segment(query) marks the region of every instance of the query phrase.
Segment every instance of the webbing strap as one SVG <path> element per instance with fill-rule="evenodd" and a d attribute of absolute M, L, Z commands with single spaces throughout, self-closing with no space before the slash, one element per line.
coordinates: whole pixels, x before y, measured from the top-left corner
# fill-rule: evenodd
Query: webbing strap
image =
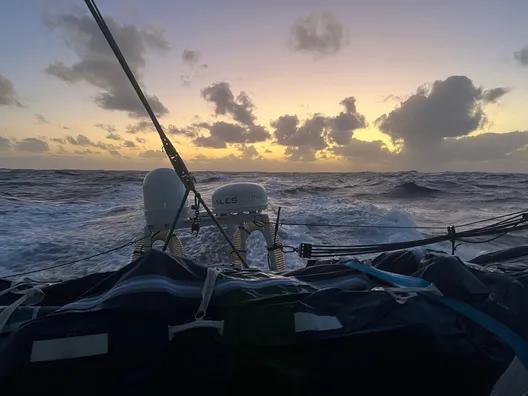
<path fill-rule="evenodd" d="M 447 306 L 470 319 L 494 334 L 507 344 L 514 352 L 523 365 L 528 369 L 528 342 L 507 326 L 494 318 L 464 302 L 447 296 L 428 293 L 419 293 L 424 296 L 435 300 Z M 399 287 L 427 287 L 432 284 L 425 279 L 393 273 L 381 270 L 374 267 L 367 266 L 356 260 L 344 263 L 344 265 L 376 277 Z"/>

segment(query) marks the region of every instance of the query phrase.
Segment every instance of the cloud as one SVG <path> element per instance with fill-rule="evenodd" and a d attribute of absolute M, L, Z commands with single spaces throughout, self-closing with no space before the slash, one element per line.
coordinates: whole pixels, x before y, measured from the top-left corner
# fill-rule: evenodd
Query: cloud
<path fill-rule="evenodd" d="M 256 160 L 260 160 L 264 159 L 253 145 L 247 146 L 243 144 L 237 147 L 238 150 L 241 154 L 240 158 L 245 159 Z"/>
<path fill-rule="evenodd" d="M 113 133 L 117 131 L 117 129 L 115 126 L 115 125 L 110 124 L 106 124 L 96 123 L 94 126 L 110 133 Z"/>
<path fill-rule="evenodd" d="M 126 132 L 128 133 L 135 134 L 139 133 L 152 132 L 156 131 L 155 127 L 154 126 L 150 120 L 143 120 L 133 124 L 129 124 L 126 128 Z"/>
<path fill-rule="evenodd" d="M 183 63 L 189 65 L 190 67 L 194 67 L 201 57 L 201 55 L 200 51 L 185 49 L 182 54 L 181 57 Z"/>
<path fill-rule="evenodd" d="M 429 89 L 424 87 L 419 88 L 416 93 L 404 101 L 395 109 L 388 114 L 384 114 L 375 121 L 379 129 L 390 137 L 394 143 L 399 145 L 404 149 L 418 152 L 425 150 L 433 145 L 440 144 L 445 138 L 462 137 L 480 129 L 486 124 L 487 120 L 483 107 L 485 103 L 494 102 L 508 92 L 505 88 L 497 88 L 486 91 L 474 85 L 471 79 L 465 76 L 451 76 L 444 80 L 436 80 Z"/>
<path fill-rule="evenodd" d="M 79 61 L 67 66 L 63 61 L 57 61 L 51 64 L 45 69 L 46 73 L 67 83 L 74 84 L 82 81 L 100 89 L 100 93 L 93 99 L 96 105 L 107 110 L 125 111 L 133 118 L 147 117 L 147 114 L 126 76 L 107 43 L 99 28 L 91 16 L 85 15 L 63 14 L 46 21 L 51 28 L 60 30 L 68 47 L 79 57 Z M 150 51 L 164 52 L 169 50 L 169 46 L 162 31 L 150 26 L 141 28 L 131 25 L 121 25 L 109 16 L 105 16 L 106 21 L 132 71 L 140 84 L 146 64 L 146 54 Z M 147 95 L 148 101 L 158 117 L 167 114 L 168 110 L 156 96 Z"/>
<path fill-rule="evenodd" d="M 52 137 L 47 140 L 49 140 L 57 143 L 64 144 L 68 144 L 73 146 L 90 147 L 98 148 L 106 151 L 110 154 L 114 156 L 122 156 L 119 150 L 119 146 L 99 141 L 100 142 L 95 142 L 85 135 L 79 133 L 76 137 L 69 135 L 62 137 Z M 85 149 L 83 153 L 88 153 Z M 76 151 L 78 154 L 79 150 Z M 108 132 L 111 134 L 112 132 Z"/>
<path fill-rule="evenodd" d="M 117 133 L 113 132 L 108 132 L 107 136 L 106 134 L 106 139 L 119 141 L 124 139 Z"/>
<path fill-rule="evenodd" d="M 96 123 L 94 126 L 107 132 L 106 139 L 117 141 L 120 141 L 124 139 L 117 132 L 116 133 L 117 129 L 114 124 L 107 124 Z"/>
<path fill-rule="evenodd" d="M 23 107 L 23 105 L 19 102 L 14 86 L 10 80 L 1 74 L 0 75 L 0 106 L 10 106 Z"/>
<path fill-rule="evenodd" d="M 166 158 L 166 154 L 164 152 L 156 150 L 148 150 L 146 151 L 141 153 L 139 156 L 143 158 L 150 159 L 157 159 Z"/>
<path fill-rule="evenodd" d="M 132 141 L 126 141 L 123 143 L 123 147 L 130 148 L 135 148 L 137 147 L 135 143 Z"/>
<path fill-rule="evenodd" d="M 297 115 L 284 115 L 271 122 L 271 126 L 276 129 L 273 134 L 278 145 L 286 146 L 285 155 L 288 158 L 295 161 L 315 161 L 317 151 L 323 150 L 332 145 L 346 145 L 350 144 L 355 130 L 365 128 L 367 124 L 365 117 L 357 111 L 355 98 L 351 96 L 344 99 L 339 103 L 346 109 L 336 116 L 332 117 L 325 116 L 321 114 L 316 114 L 310 118 L 301 122 Z"/>
<path fill-rule="evenodd" d="M 387 102 L 394 101 L 401 102 L 405 100 L 402 96 L 394 95 L 395 94 L 390 94 L 383 97 L 382 98 L 382 102 Z"/>
<path fill-rule="evenodd" d="M 191 77 L 188 75 L 182 75 L 184 74 L 180 75 L 180 80 L 183 86 L 187 87 L 190 86 L 191 81 Z"/>
<path fill-rule="evenodd" d="M 451 76 L 446 79 L 418 87 L 414 93 L 400 100 L 393 110 L 378 117 L 372 125 L 386 136 L 385 140 L 365 141 L 359 139 L 355 133 L 369 125 L 355 97 L 350 95 L 337 102 L 342 108 L 332 115 L 316 113 L 306 118 L 287 113 L 271 121 L 269 129 L 258 122 L 253 102 L 245 93 L 242 99 L 237 98 L 227 82 L 212 84 L 201 92 L 202 98 L 214 105 L 214 116 L 223 115 L 231 120 L 207 122 L 195 116 L 189 125 L 180 127 L 171 124 L 163 129 L 170 135 L 184 138 L 195 146 L 230 150 L 230 154 L 219 157 L 208 155 L 208 159 L 199 155 L 189 160 L 194 169 L 236 170 L 303 171 L 363 170 L 382 171 L 407 170 L 436 171 L 447 170 L 524 171 L 528 168 L 528 131 L 515 131 L 504 133 L 481 132 L 489 123 L 485 109 L 508 94 L 510 87 L 484 88 L 476 85 L 467 76 Z M 136 149 L 148 141 L 142 137 L 136 136 L 130 140 L 123 138 L 116 144 L 92 141 L 87 135 L 73 135 L 36 139 L 41 142 L 40 150 L 35 142 L 0 139 L 0 149 L 6 152 L 2 157 L 2 165 L 8 163 L 4 158 L 15 155 L 9 148 L 19 149 L 20 145 L 32 145 L 34 151 L 45 150 L 46 141 L 59 143 L 79 155 L 94 154 L 98 148 L 118 157 L 122 156 L 120 150 Z M 141 161 L 135 163 L 139 166 L 159 166 L 166 156 L 162 151 L 148 149 L 143 145 L 143 152 L 137 151 Z M 152 124 L 145 119 L 127 126 L 127 132 L 134 134 L 154 131 Z M 118 135 L 114 125 L 96 124 L 98 128 L 105 130 L 109 139 L 110 134 Z M 397 148 L 394 152 L 387 146 L 390 138 Z M 266 143 L 273 146 L 257 148 L 255 143 Z M 277 160 L 278 147 L 284 151 L 284 156 Z M 129 161 L 127 167 L 135 167 Z"/>
<path fill-rule="evenodd" d="M 294 51 L 311 53 L 317 57 L 332 55 L 337 53 L 348 45 L 348 34 L 342 24 L 329 12 L 315 12 L 302 19 L 297 20 L 291 27 L 289 45 Z"/>
<path fill-rule="evenodd" d="M 12 146 L 9 139 L 2 137 L 0 137 L 0 151 L 9 151 L 12 147 Z"/>
<path fill-rule="evenodd" d="M 49 151 L 49 146 L 47 142 L 43 140 L 36 138 L 26 138 L 15 142 L 14 145 L 15 150 L 25 152 L 37 153 L 41 153 Z"/>
<path fill-rule="evenodd" d="M 391 166 L 398 162 L 397 154 L 391 152 L 383 141 L 379 140 L 373 141 L 364 141 L 353 138 L 348 144 L 343 146 L 335 146 L 328 149 L 329 153 L 338 158 L 340 157 L 354 164 L 359 164 L 366 169 L 377 170 L 391 170 Z"/>
<path fill-rule="evenodd" d="M 209 66 L 205 63 L 200 64 L 199 68 L 194 68 L 200 59 L 201 60 L 202 55 L 200 51 L 187 49 L 183 51 L 181 57 L 182 63 L 187 66 L 190 70 L 186 73 L 180 75 L 180 81 L 183 87 L 190 87 L 191 83 L 194 78 L 199 78 L 204 76 L 204 72 Z"/>
<path fill-rule="evenodd" d="M 97 154 L 100 152 L 95 152 L 89 149 L 85 149 L 81 150 L 75 150 L 74 153 L 80 156 L 83 156 Z"/>
<path fill-rule="evenodd" d="M 177 128 L 177 127 L 173 125 L 169 125 L 168 128 L 164 128 L 168 134 L 184 136 L 190 138 L 196 138 L 199 134 L 198 130 L 203 127 L 207 127 L 209 125 L 207 124 L 196 123 L 184 128 Z"/>
<path fill-rule="evenodd" d="M 356 105 L 356 99 L 353 97 L 347 97 L 339 103 L 345 107 L 345 112 L 338 113 L 339 115 L 329 120 L 331 127 L 328 135 L 330 140 L 340 145 L 345 145 L 351 142 L 353 131 L 357 129 L 365 128 L 367 124 L 365 117 L 361 114 L 357 112 Z"/>
<path fill-rule="evenodd" d="M 483 90 L 482 98 L 483 102 L 488 103 L 495 103 L 503 96 L 511 91 L 511 89 L 502 87 L 499 87 L 484 91 Z"/>
<path fill-rule="evenodd" d="M 520 65 L 528 67 L 528 46 L 525 46 L 525 47 L 518 51 L 514 53 L 514 58 Z"/>
<path fill-rule="evenodd" d="M 254 125 L 255 116 L 253 115 L 254 105 L 245 92 L 240 92 L 236 99 L 228 82 L 220 82 L 211 85 L 201 91 L 202 98 L 216 106 L 214 110 L 216 115 L 228 115 L 232 116 L 234 120 L 244 125 L 249 126 Z"/>
<path fill-rule="evenodd" d="M 36 113 L 34 114 L 38 124 L 44 125 L 46 124 L 50 124 L 50 121 L 45 118 L 42 114 Z"/>
<path fill-rule="evenodd" d="M 202 136 L 199 136 L 194 139 L 194 144 L 202 147 L 221 148 L 225 148 L 227 143 L 253 143 L 266 141 L 270 136 L 269 132 L 262 126 L 255 126 L 248 127 L 220 121 L 212 124 L 201 123 L 201 126 L 208 129 L 210 135 L 206 137 Z"/>

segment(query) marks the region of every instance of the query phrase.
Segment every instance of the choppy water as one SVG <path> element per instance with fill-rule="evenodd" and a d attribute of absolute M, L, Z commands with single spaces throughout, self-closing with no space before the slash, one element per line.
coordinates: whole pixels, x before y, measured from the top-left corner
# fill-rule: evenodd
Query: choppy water
<path fill-rule="evenodd" d="M 526 174 L 454 173 L 423 174 L 418 172 L 329 174 L 253 173 L 232 174 L 204 172 L 196 174 L 199 189 L 206 201 L 216 187 L 228 182 L 247 181 L 261 183 L 268 190 L 270 203 L 269 213 L 272 218 L 280 205 L 282 222 L 398 226 L 445 226 L 462 224 L 528 208 L 528 179 Z M 141 185 L 146 172 L 13 170 L 0 169 L 0 276 L 53 265 L 98 253 L 139 237 L 144 223 Z M 435 230 L 328 227 L 283 225 L 279 234 L 284 244 L 297 245 L 301 242 L 330 242 L 336 244 L 379 243 L 409 240 L 444 233 L 442 229 Z M 205 263 L 216 263 L 226 260 L 228 250 L 217 230 L 213 228 L 203 228 L 195 239 L 188 230 L 180 234 L 189 256 Z M 42 276 L 63 278 L 119 268 L 130 261 L 132 246 L 123 250 L 55 270 L 45 272 Z M 463 244 L 457 254 L 467 260 L 483 252 L 527 242 L 523 234 L 510 234 L 488 244 L 471 245 Z M 261 238 L 257 235 L 250 237 L 248 250 L 251 265 L 264 266 L 266 250 Z M 288 254 L 285 261 L 290 268 L 301 265 L 301 260 L 294 254 Z"/>

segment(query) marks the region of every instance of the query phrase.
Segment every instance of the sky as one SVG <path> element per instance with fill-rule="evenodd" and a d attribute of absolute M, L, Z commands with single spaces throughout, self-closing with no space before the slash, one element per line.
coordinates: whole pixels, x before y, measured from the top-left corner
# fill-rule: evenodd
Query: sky
<path fill-rule="evenodd" d="M 191 171 L 211 170 L 230 171 L 344 172 L 417 170 L 426 172 L 453 171 L 528 172 L 528 3 L 524 0 L 291 0 L 176 0 L 97 0 L 97 4 L 163 128 Z M 82 0 L 20 0 L 4 2 L 0 21 L 0 117 L 0 168 L 147 170 L 170 165 L 150 119 Z"/>

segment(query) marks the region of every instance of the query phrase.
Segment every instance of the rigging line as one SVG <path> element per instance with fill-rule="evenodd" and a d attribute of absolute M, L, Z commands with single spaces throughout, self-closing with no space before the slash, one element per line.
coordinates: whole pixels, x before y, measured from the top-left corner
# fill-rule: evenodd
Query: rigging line
<path fill-rule="evenodd" d="M 446 226 L 395 226 L 373 225 L 340 224 L 332 224 L 310 223 L 293 222 L 281 221 L 278 223 L 271 221 L 267 224 L 276 224 L 290 226 L 324 227 L 341 227 L 356 228 L 389 229 L 439 229 L 445 230 Z M 507 225 L 508 221 L 512 224 L 517 222 L 516 218 L 521 214 L 528 212 L 528 208 L 521 211 L 510 213 L 504 215 L 481 220 L 456 226 L 455 228 L 461 227 L 460 228 L 475 224 L 486 222 L 510 216 L 512 217 L 480 228 L 478 230 L 492 228 L 501 225 Z"/>
<path fill-rule="evenodd" d="M 517 226 L 523 222 L 519 221 L 509 229 L 498 235 L 486 240 L 474 241 L 467 240 L 463 238 L 459 238 L 456 240 L 458 240 L 465 243 L 474 244 L 488 243 L 496 240 L 502 237 L 508 233 L 514 231 L 516 231 Z"/>
<path fill-rule="evenodd" d="M 489 235 L 503 234 L 528 228 L 528 225 L 518 227 L 520 226 L 517 224 L 506 229 L 502 227 L 496 229 L 480 230 L 473 230 L 457 233 L 454 235 L 446 235 L 417 240 L 393 243 L 349 246 L 327 245 L 316 245 L 308 244 L 312 246 L 313 257 L 317 254 L 329 254 L 334 253 L 347 254 L 351 254 L 351 252 L 360 253 L 373 253 L 377 251 L 383 251 L 403 249 L 411 247 L 420 246 L 448 241 L 454 238 L 458 240 L 462 238 Z M 473 241 L 469 243 L 474 243 Z"/>
<path fill-rule="evenodd" d="M 205 210 L 239 259 L 245 268 L 249 267 L 242 255 L 231 240 L 212 212 L 208 207 L 201 196 L 197 191 L 195 186 L 193 177 L 189 172 L 183 160 L 170 141 L 164 132 L 155 114 L 128 64 L 114 38 L 94 0 L 84 0 L 94 19 L 125 73 L 148 114 L 158 133 L 166 153 L 180 179 L 187 190 L 192 191 Z M 169 233 L 168 238 L 172 237 Z"/>
<path fill-rule="evenodd" d="M 108 250 L 89 256 L 67 262 L 39 269 L 31 270 L 2 277 L 2 279 L 7 279 L 20 276 L 27 275 L 40 272 L 58 268 L 75 264 L 79 262 L 84 261 L 107 254 L 120 250 L 126 247 L 134 244 L 137 242 L 150 237 L 156 234 L 156 233 L 136 239 Z"/>
<path fill-rule="evenodd" d="M 279 222 L 280 225 L 295 226 L 321 227 L 338 227 L 361 228 L 368 228 L 391 229 L 440 229 L 444 230 L 447 228 L 443 226 L 394 226 L 372 225 L 365 225 L 343 224 L 331 224 L 309 223 L 285 222 Z M 270 224 L 274 224 L 276 222 L 270 222 Z"/>
<path fill-rule="evenodd" d="M 525 209 L 499 216 L 494 217 L 482 220 L 480 220 L 456 226 L 457 227 L 464 227 L 489 221 L 500 219 L 505 217 L 517 215 L 521 214 L 526 213 L 528 212 L 528 209 Z"/>
<path fill-rule="evenodd" d="M 93 0 L 84 0 L 94 19 L 125 73 L 149 116 L 155 128 L 159 135 L 166 153 L 185 187 L 194 192 L 195 188 L 194 182 L 184 162 L 164 132 L 155 114 L 128 64 L 115 40 L 97 6 Z"/>

